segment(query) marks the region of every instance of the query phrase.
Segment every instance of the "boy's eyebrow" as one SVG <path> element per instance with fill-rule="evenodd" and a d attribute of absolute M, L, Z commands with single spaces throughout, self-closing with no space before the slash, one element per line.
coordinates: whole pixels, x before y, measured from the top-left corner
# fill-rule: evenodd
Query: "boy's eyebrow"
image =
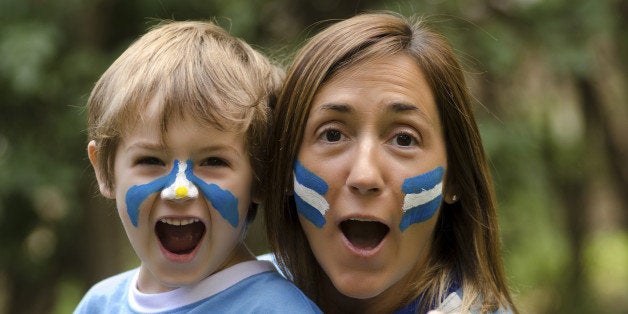
<path fill-rule="evenodd" d="M 242 155 L 240 151 L 236 148 L 230 145 L 226 144 L 215 144 L 217 145 L 212 145 L 205 147 L 202 148 L 198 153 L 202 154 L 209 153 L 213 153 L 222 151 L 226 151 L 231 152 L 237 155 L 237 156 L 241 156 Z"/>
<path fill-rule="evenodd" d="M 129 145 L 125 150 L 129 151 L 133 149 L 156 150 L 163 150 L 164 146 L 160 143 L 144 141 L 139 141 Z"/>
<path fill-rule="evenodd" d="M 197 151 L 197 153 L 202 154 L 213 153 L 223 151 L 228 151 L 237 155 L 238 156 L 242 155 L 240 151 L 236 148 L 230 145 L 226 144 L 214 144 L 216 145 L 211 145 L 204 147 Z M 166 149 L 162 144 L 150 142 L 141 141 L 139 142 L 133 143 L 126 148 L 127 152 L 134 149 L 138 149 L 154 151 L 162 151 Z"/>
<path fill-rule="evenodd" d="M 327 110 L 332 111 L 336 111 L 342 113 L 349 113 L 353 111 L 353 109 L 350 105 L 342 103 L 326 103 L 321 106 L 318 110 L 326 111 Z"/>

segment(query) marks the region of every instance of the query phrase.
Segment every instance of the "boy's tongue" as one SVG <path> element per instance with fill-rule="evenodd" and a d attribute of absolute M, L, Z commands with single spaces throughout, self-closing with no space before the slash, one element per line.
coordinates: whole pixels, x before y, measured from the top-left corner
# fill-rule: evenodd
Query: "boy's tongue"
<path fill-rule="evenodd" d="M 191 252 L 197 246 L 205 231 L 205 227 L 203 223 L 199 221 L 183 225 L 179 225 L 171 224 L 160 221 L 156 224 L 155 229 L 156 233 L 164 248 L 174 254 L 186 254 Z"/>

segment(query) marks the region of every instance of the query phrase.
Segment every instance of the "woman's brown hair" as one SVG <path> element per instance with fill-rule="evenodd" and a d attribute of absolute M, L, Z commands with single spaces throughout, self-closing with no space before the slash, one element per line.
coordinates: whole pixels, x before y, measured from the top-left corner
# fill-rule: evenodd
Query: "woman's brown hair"
<path fill-rule="evenodd" d="M 370 13 L 357 16 L 334 24 L 313 37 L 298 53 L 288 73 L 274 113 L 274 128 L 270 137 L 276 140 L 268 147 L 274 158 L 266 178 L 273 183 L 268 186 L 263 200 L 268 238 L 279 264 L 288 277 L 324 310 L 330 306 L 329 294 L 323 287 L 328 279 L 314 257 L 299 221 L 292 194 L 292 168 L 300 146 L 312 102 L 318 90 L 332 77 L 347 68 L 368 59 L 402 54 L 412 57 L 425 76 L 434 95 L 443 128 L 447 151 L 448 171 L 445 189 L 455 191 L 461 200 L 452 204 L 442 203 L 430 253 L 422 276 L 412 284 L 403 300 L 407 303 L 421 295 L 424 301 L 423 307 L 438 305 L 447 289 L 455 283 L 461 286 L 463 292 L 463 307 L 484 312 L 504 307 L 516 312 L 511 299 L 503 271 L 496 209 L 491 175 L 473 112 L 463 72 L 451 47 L 444 38 L 426 27 L 425 23 L 417 19 L 411 20 L 392 13 Z"/>

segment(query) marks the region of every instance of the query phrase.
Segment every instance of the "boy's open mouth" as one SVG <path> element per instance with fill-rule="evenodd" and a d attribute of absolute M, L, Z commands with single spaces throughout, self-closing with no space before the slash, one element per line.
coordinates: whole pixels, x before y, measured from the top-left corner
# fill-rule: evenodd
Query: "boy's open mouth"
<path fill-rule="evenodd" d="M 386 236 L 390 229 L 388 226 L 380 222 L 370 220 L 352 219 L 348 219 L 340 222 L 340 228 L 347 240 L 354 246 L 361 249 L 372 249 L 378 246 Z"/>
<path fill-rule="evenodd" d="M 155 230 L 156 234 L 160 241 L 164 249 L 174 254 L 181 255 L 191 253 L 196 247 L 205 233 L 205 226 L 199 219 L 193 218 L 182 219 L 176 218 L 163 218 L 156 223 Z"/>

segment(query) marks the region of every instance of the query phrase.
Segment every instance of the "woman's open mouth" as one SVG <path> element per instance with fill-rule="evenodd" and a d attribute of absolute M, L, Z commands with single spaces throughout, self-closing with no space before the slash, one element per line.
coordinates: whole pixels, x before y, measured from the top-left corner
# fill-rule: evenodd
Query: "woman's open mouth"
<path fill-rule="evenodd" d="M 163 248 L 167 251 L 175 255 L 186 255 L 191 253 L 195 250 L 203 236 L 206 229 L 205 225 L 198 218 L 162 218 L 155 224 L 155 232 Z"/>
<path fill-rule="evenodd" d="M 339 226 L 346 239 L 349 241 L 352 246 L 360 251 L 370 251 L 379 246 L 390 230 L 388 226 L 378 221 L 361 219 L 348 219 L 341 222 Z"/>

